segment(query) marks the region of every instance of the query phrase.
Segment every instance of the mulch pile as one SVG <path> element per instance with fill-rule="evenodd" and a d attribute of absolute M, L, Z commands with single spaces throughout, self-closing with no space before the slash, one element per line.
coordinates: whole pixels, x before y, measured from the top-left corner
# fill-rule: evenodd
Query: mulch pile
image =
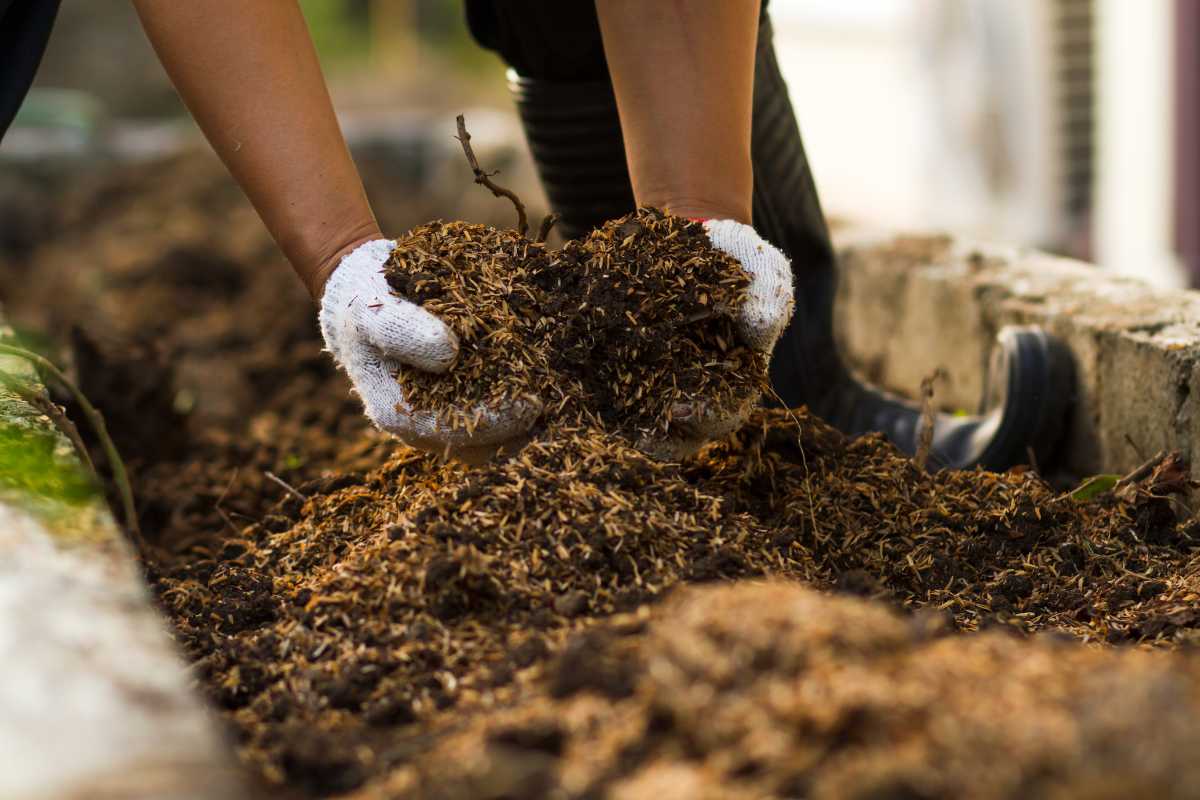
<path fill-rule="evenodd" d="M 1200 763 L 1193 757 L 1200 742 L 1200 661 L 1171 654 L 1085 648 L 1058 637 L 1019 639 L 996 633 L 954 637 L 926 616 L 906 617 L 862 600 L 826 596 L 792 583 L 744 584 L 681 591 L 645 618 L 622 618 L 578 636 L 515 706 L 474 718 L 460 731 L 448 732 L 430 753 L 354 796 L 360 800 L 391 797 L 457 799 L 547 797 L 712 800 L 763 798 L 1061 798 L 1194 797 L 1200 794 Z"/>
<path fill-rule="evenodd" d="M 1183 505 L 1190 487 L 1182 464 L 1169 456 L 1110 492 L 1079 502 L 1027 470 L 1000 474 L 926 472 L 875 436 L 849 441 L 802 411 L 759 412 L 741 431 L 681 464 L 652 460 L 619 435 L 584 426 L 563 426 L 510 457 L 474 468 L 443 462 L 369 433 L 345 384 L 320 354 L 310 308 L 216 163 L 193 156 L 98 178 L 64 203 L 57 239 L 0 268 L 26 279 L 21 292 L 2 298 L 12 314 L 68 339 L 72 322 L 89 323 L 72 348 L 83 387 L 105 411 L 129 460 L 150 545 L 143 555 L 154 590 L 205 691 L 228 720 L 248 769 L 267 783 L 307 797 L 356 793 L 363 797 L 864 797 L 1195 796 L 1199 660 L 1187 653 L 1200 630 L 1200 529 Z M 427 219 L 443 209 L 413 208 L 413 219 Z"/>
<path fill-rule="evenodd" d="M 554 250 L 511 231 L 458 222 L 435 222 L 420 226 L 401 237 L 384 271 L 397 294 L 418 303 L 445 321 L 460 339 L 460 360 L 441 376 L 403 368 L 398 375 L 407 400 L 417 410 L 434 412 L 450 427 L 470 427 L 481 407 L 497 409 L 523 401 L 545 409 L 546 420 L 590 421 L 636 441 L 670 435 L 673 417 L 690 418 L 695 397 L 707 398 L 712 411 L 735 413 L 757 398 L 765 384 L 766 358 L 739 341 L 734 318 L 750 280 L 736 260 L 712 247 L 701 224 L 644 208 Z"/>
<path fill-rule="evenodd" d="M 634 693 L 636 681 L 591 639 L 569 637 L 614 614 L 633 614 L 682 584 L 770 577 L 867 597 L 917 615 L 909 624 L 942 632 L 996 628 L 1015 634 L 1053 630 L 1089 641 L 1177 643 L 1192 638 L 1200 578 L 1191 550 L 1192 526 L 1175 522 L 1170 496 L 1185 487 L 1176 461 L 1168 460 L 1131 491 L 1080 504 L 1030 474 L 925 473 L 878 438 L 850 442 L 804 413 L 773 412 L 683 466 L 657 462 L 608 434 L 584 429 L 535 442 L 512 458 L 470 470 L 402 449 L 378 471 L 339 477 L 306 500 L 290 496 L 266 522 L 222 538 L 219 549 L 199 544 L 155 572 L 160 596 L 216 702 L 237 721 L 246 753 L 272 779 L 321 793 L 342 791 L 414 758 L 430 742 L 427 726 L 475 716 L 517 698 L 560 698 L 602 687 L 602 696 Z M 715 621 L 735 627 L 756 625 L 745 607 L 712 612 Z M 945 659 L 979 646 L 971 639 L 952 638 Z M 866 719 L 861 736 L 874 737 L 873 718 Z M 918 761 L 943 778 L 937 761 Z M 739 758 L 737 747 L 714 757 Z M 621 764 L 604 762 L 596 776 Z"/>

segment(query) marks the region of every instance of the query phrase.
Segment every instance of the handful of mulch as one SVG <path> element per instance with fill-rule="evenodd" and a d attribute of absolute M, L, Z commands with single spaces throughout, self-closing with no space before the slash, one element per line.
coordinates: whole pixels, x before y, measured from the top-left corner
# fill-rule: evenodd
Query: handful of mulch
<path fill-rule="evenodd" d="M 700 399 L 712 410 L 739 409 L 762 390 L 766 379 L 766 358 L 739 340 L 735 319 L 750 279 L 736 259 L 714 248 L 701 224 L 647 208 L 601 226 L 586 238 L 555 251 L 516 232 L 460 222 L 435 222 L 416 228 L 400 239 L 384 271 L 396 294 L 418 303 L 447 323 L 460 339 L 460 356 L 454 368 L 440 376 L 405 368 L 397 377 L 414 409 L 435 412 L 451 428 L 470 427 L 480 406 L 498 410 L 521 400 L 542 404 L 546 420 L 598 424 L 636 440 L 670 435 L 673 416 Z"/>

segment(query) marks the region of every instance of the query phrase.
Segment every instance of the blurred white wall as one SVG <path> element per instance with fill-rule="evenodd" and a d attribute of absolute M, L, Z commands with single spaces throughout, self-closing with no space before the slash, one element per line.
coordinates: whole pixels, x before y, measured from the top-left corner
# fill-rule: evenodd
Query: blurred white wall
<path fill-rule="evenodd" d="M 926 222 L 932 192 L 923 177 L 921 148 L 933 138 L 931 87 L 922 78 L 913 25 L 913 4 L 908 0 L 860 0 L 850 4 L 835 0 L 775 0 L 771 5 L 779 61 L 787 79 L 811 163 L 828 213 L 875 220 L 883 224 L 910 227 Z"/>
<path fill-rule="evenodd" d="M 1172 135 L 1174 131 L 1172 0 L 1097 0 L 1098 70 L 1097 189 L 1094 234 L 1097 262 L 1109 270 L 1144 278 L 1165 286 L 1183 286 L 1186 278 L 1174 250 Z"/>
<path fill-rule="evenodd" d="M 1094 4 L 1023 0 L 771 0 L 779 55 L 828 213 L 899 227 L 938 228 L 1054 249 L 1096 259 L 1104 268 L 1136 275 L 1162 285 L 1181 285 L 1182 273 L 1171 254 L 1171 0 L 1094 0 Z M 1091 88 L 1078 86 L 1079 64 L 1095 73 Z M 1083 28 L 1064 25 L 1062 16 L 1081 13 Z M 1067 142 L 1063 138 L 1084 123 L 1090 133 Z M 1082 187 L 1092 209 L 1073 208 Z"/>

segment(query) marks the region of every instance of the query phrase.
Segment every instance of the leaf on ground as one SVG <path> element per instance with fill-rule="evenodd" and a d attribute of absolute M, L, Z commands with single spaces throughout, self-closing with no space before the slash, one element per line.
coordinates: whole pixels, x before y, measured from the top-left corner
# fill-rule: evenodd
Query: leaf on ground
<path fill-rule="evenodd" d="M 1071 499 L 1077 502 L 1087 502 L 1113 489 L 1122 476 L 1115 474 L 1102 474 L 1087 478 L 1070 495 Z"/>

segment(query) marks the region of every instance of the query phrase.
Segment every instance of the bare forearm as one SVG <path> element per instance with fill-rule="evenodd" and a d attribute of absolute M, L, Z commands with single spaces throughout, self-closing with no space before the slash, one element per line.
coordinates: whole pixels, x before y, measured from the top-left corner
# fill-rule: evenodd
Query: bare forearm
<path fill-rule="evenodd" d="M 328 274 L 336 266 L 338 257 L 360 243 L 381 236 L 338 125 L 303 16 L 294 0 L 133 0 L 146 31 L 163 64 L 204 133 L 255 206 L 265 224 L 314 296 L 318 296 Z"/>
<path fill-rule="evenodd" d="M 731 218 L 749 224 L 753 183 L 750 156 L 750 134 L 754 55 L 760 3 L 756 0 L 596 0 L 607 60 L 615 89 L 635 197 L 639 205 L 654 205 L 685 216 Z"/>

